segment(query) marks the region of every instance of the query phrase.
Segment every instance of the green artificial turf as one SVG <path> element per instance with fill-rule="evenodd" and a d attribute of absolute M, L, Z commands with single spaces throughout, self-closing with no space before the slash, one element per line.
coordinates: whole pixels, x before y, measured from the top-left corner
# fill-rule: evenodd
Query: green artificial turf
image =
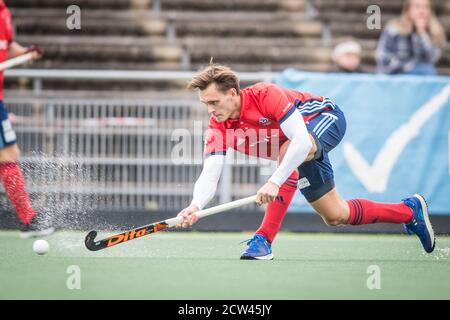
<path fill-rule="evenodd" d="M 47 255 L 39 256 L 32 251 L 33 240 L 18 239 L 18 232 L 0 231 L 0 299 L 450 299 L 450 237 L 439 237 L 435 253 L 425 254 L 416 236 L 396 235 L 302 234 L 280 233 L 273 246 L 275 261 L 250 261 L 238 260 L 245 245 L 238 242 L 250 237 L 249 233 L 229 233 L 163 232 L 138 239 L 102 251 L 90 252 L 83 246 L 84 232 L 59 232 L 47 238 L 51 249 Z M 80 289 L 68 289 L 67 282 L 74 284 L 70 266 L 78 266 L 80 271 Z M 380 289 L 368 289 L 367 282 L 374 284 L 372 270 L 379 270 Z"/>

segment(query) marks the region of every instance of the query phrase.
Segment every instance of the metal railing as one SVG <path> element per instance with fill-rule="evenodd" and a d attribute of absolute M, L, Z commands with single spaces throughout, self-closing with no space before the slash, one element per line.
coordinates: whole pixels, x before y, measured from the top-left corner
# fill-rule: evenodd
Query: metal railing
<path fill-rule="evenodd" d="M 148 82 L 155 81 L 166 81 L 189 80 L 195 75 L 195 72 L 187 71 L 144 71 L 112 70 L 68 70 L 60 69 L 56 70 L 40 69 L 13 69 L 5 71 L 5 76 L 9 78 L 28 78 L 33 80 L 33 90 L 35 94 L 40 94 L 42 89 L 42 82 L 45 80 L 75 80 L 82 81 L 86 80 L 93 81 L 115 81 L 119 82 L 138 81 Z M 243 72 L 238 74 L 242 82 L 273 82 L 277 74 L 273 72 Z"/>

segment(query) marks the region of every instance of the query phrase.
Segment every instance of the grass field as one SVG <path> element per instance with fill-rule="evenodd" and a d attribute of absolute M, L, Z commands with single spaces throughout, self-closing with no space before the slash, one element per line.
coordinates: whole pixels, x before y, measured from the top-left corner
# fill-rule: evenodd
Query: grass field
<path fill-rule="evenodd" d="M 19 240 L 17 232 L 1 231 L 0 236 L 0 251 L 2 255 L 0 265 L 0 299 L 7 299 L 450 299 L 450 237 L 439 237 L 436 251 L 430 255 L 424 254 L 417 238 L 399 235 L 298 234 L 281 233 L 274 244 L 275 261 L 242 261 L 238 258 L 245 245 L 238 243 L 251 235 L 244 233 L 187 233 L 164 232 L 139 239 L 102 251 L 90 252 L 83 245 L 84 232 L 60 232 L 48 238 L 51 248 L 47 255 L 39 256 L 32 251 L 33 240 Z M 372 265 L 378 266 L 380 273 L 380 289 L 369 290 L 367 286 L 368 268 Z M 69 290 L 66 285 L 68 278 L 74 275 L 66 273 L 71 265 L 79 266 L 81 288 Z"/>

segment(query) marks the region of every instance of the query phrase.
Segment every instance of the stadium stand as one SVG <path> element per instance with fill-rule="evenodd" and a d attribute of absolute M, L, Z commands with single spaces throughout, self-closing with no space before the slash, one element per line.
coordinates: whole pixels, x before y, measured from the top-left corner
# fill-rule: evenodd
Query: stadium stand
<path fill-rule="evenodd" d="M 366 27 L 367 7 L 374 4 L 381 6 L 383 24 L 400 13 L 402 0 L 387 1 L 349 0 L 336 1 L 328 0 L 265 0 L 229 1 L 223 2 L 204 0 L 125 0 L 103 1 L 85 0 L 74 1 L 36 0 L 17 0 L 10 4 L 14 16 L 18 39 L 26 43 L 36 42 L 43 45 L 47 52 L 45 60 L 35 64 L 35 68 L 87 68 L 108 69 L 113 68 L 151 70 L 194 70 L 214 56 L 218 60 L 242 71 L 281 70 L 287 67 L 316 71 L 326 71 L 332 69 L 330 54 L 331 48 L 342 37 L 353 36 L 362 43 L 364 50 L 363 66 L 370 71 L 375 67 L 374 50 L 381 31 L 377 29 L 371 30 Z M 82 30 L 67 30 L 64 17 L 60 12 L 72 4 L 79 5 L 82 11 Z M 436 10 L 440 19 L 450 34 L 450 5 L 446 2 L 438 2 Z M 448 63 L 450 46 L 438 65 L 441 73 L 449 74 Z"/>

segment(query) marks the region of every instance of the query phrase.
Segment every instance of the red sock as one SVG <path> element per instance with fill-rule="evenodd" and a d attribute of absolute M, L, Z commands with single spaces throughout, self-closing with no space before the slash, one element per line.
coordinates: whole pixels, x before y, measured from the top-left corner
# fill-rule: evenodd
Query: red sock
<path fill-rule="evenodd" d="M 13 206 L 16 211 L 21 222 L 28 225 L 36 214 L 33 208 L 32 208 L 28 193 L 25 188 L 25 183 L 21 168 L 17 163 L 13 162 L 11 163 L 0 163 L 0 176 L 2 180 L 5 190 Z"/>
<path fill-rule="evenodd" d="M 270 243 L 272 242 L 281 226 L 284 217 L 286 213 L 294 195 L 297 188 L 297 184 L 299 176 L 298 170 L 295 170 L 289 177 L 284 184 L 280 187 L 278 196 L 277 196 L 276 200 L 268 204 L 266 210 L 264 218 L 260 227 L 256 232 L 256 234 L 260 234 L 266 237 Z"/>
<path fill-rule="evenodd" d="M 397 224 L 410 222 L 413 217 L 413 213 L 410 207 L 403 203 L 379 203 L 364 199 L 353 199 L 347 201 L 350 209 L 350 214 L 348 224 L 354 225 L 371 224 L 384 222 Z"/>

